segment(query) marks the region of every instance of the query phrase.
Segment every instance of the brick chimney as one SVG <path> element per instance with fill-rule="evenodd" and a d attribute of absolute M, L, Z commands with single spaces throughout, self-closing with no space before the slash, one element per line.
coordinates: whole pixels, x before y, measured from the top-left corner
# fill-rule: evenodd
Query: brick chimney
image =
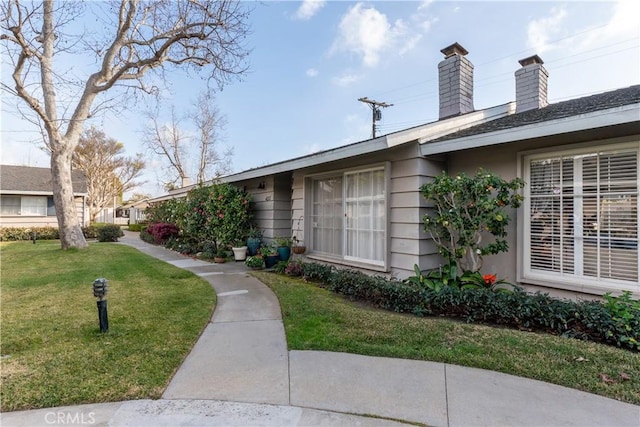
<path fill-rule="evenodd" d="M 516 113 L 529 110 L 542 108 L 548 105 L 547 94 L 547 88 L 548 72 L 543 66 L 543 61 L 537 54 L 519 61 L 522 67 L 515 72 L 516 88 Z"/>
<path fill-rule="evenodd" d="M 467 113 L 474 111 L 473 100 L 473 65 L 465 56 L 469 53 L 457 42 L 441 50 L 441 52 L 445 55 L 445 59 L 438 64 L 439 76 L 439 118 L 442 119 Z"/>

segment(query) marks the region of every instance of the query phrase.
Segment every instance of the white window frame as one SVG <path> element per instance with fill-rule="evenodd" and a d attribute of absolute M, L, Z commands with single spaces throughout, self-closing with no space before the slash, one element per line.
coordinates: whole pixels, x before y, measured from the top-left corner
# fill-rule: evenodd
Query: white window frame
<path fill-rule="evenodd" d="M 580 224 L 574 224 L 574 247 L 576 266 L 573 274 L 530 269 L 530 223 L 531 201 L 529 195 L 529 175 L 531 161 L 552 157 L 584 155 L 600 152 L 622 151 L 637 150 L 637 156 L 638 180 L 640 180 L 640 141 L 622 142 L 630 138 L 618 138 L 618 139 L 580 144 L 575 148 L 559 147 L 555 149 L 544 149 L 527 151 L 519 154 L 518 175 L 522 177 L 527 184 L 524 191 L 525 199 L 522 207 L 518 213 L 519 218 L 518 233 L 519 248 L 518 267 L 518 282 L 534 284 L 588 293 L 601 294 L 605 292 L 618 292 L 624 290 L 629 290 L 635 293 L 640 293 L 640 284 L 627 281 L 608 278 L 599 278 L 582 275 L 580 247 L 582 243 L 581 237 L 584 229 Z M 574 197 L 579 196 L 582 189 L 582 183 L 574 179 Z M 580 208 L 582 206 L 579 202 L 573 216 L 581 215 Z M 640 209 L 637 209 L 636 224 L 640 224 Z M 638 248 L 639 254 L 637 258 L 639 275 L 640 273 L 640 248 Z M 640 204 L 640 197 L 637 197 L 637 203 Z M 640 191 L 640 181 L 638 186 Z"/>
<path fill-rule="evenodd" d="M 305 222 L 310 226 L 305 228 L 305 241 L 309 242 L 307 257 L 309 258 L 343 264 L 356 267 L 361 267 L 381 271 L 388 271 L 389 265 L 389 246 L 388 242 L 389 230 L 389 214 L 390 216 L 389 195 L 390 186 L 389 177 L 390 167 L 388 161 L 383 164 L 371 165 L 363 168 L 345 169 L 338 170 L 305 176 L 306 186 L 305 193 L 309 195 L 305 203 Z M 383 258 L 381 261 L 354 257 L 346 255 L 347 240 L 346 223 L 343 218 L 346 214 L 346 197 L 345 188 L 347 175 L 357 174 L 382 170 L 384 175 L 383 181 L 384 185 L 382 200 L 384 200 L 384 216 L 383 223 L 384 229 L 382 246 Z M 343 217 L 342 228 L 342 254 L 317 253 L 313 251 L 313 234 L 311 217 L 314 200 L 313 187 L 314 180 L 324 179 L 333 177 L 341 177 L 343 189 L 342 196 L 342 213 Z"/>

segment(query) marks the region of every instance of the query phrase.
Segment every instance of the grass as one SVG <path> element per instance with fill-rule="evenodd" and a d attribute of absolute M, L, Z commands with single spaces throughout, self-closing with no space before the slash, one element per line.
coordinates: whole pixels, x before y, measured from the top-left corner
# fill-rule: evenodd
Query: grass
<path fill-rule="evenodd" d="M 90 244 L 89 249 L 61 251 L 59 241 L 39 241 L 37 245 L 25 242 L 2 243 L 1 333 L 2 341 L 0 411 L 10 411 L 95 402 L 101 402 L 160 397 L 171 377 L 191 348 L 210 318 L 215 302 L 215 295 L 210 285 L 193 274 L 152 258 L 126 246 L 106 243 Z M 109 333 L 99 333 L 97 307 L 92 292 L 92 281 L 103 276 L 109 280 L 108 305 Z"/>
<path fill-rule="evenodd" d="M 442 362 L 491 370 L 552 383 L 640 405 L 640 354 L 600 344 L 555 336 L 461 322 L 442 318 L 422 318 L 375 309 L 364 304 L 352 302 L 347 299 L 301 280 L 265 272 L 251 273 L 271 288 L 280 301 L 289 349 L 331 351 Z M 617 382 L 607 385 L 601 377 L 603 373 Z M 628 374 L 632 379 L 623 381 L 619 373 Z"/>

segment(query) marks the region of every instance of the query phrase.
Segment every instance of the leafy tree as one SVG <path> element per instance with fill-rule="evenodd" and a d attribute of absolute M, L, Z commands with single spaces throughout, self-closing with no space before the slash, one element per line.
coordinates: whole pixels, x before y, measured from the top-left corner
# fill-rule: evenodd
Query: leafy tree
<path fill-rule="evenodd" d="M 86 120 L 105 110 L 128 104 L 125 97 L 134 93 L 156 93 L 165 71 L 174 67 L 203 73 L 207 80 L 221 85 L 244 72 L 247 52 L 242 43 L 247 32 L 246 20 L 248 13 L 240 1 L 228 0 L 211 1 L 199 0 L 150 1 L 124 0 L 109 2 L 68 2 L 12 0 L 0 3 L 0 40 L 3 45 L 3 65 L 13 68 L 4 74 L 1 89 L 24 102 L 31 113 L 24 113 L 41 126 L 50 148 L 54 199 L 62 249 L 87 247 L 75 210 L 71 177 L 71 159 L 80 139 Z M 83 20 L 92 22 L 91 29 L 78 34 L 78 28 L 88 28 L 77 23 Z M 69 63 L 87 64 L 68 69 Z"/>
<path fill-rule="evenodd" d="M 482 256 L 499 253 L 509 250 L 506 239 L 508 226 L 510 219 L 506 209 L 519 207 L 523 199 L 518 190 L 524 187 L 524 182 L 518 178 L 508 181 L 492 173 L 481 169 L 475 176 L 470 177 L 463 173 L 452 177 L 443 172 L 431 182 L 422 186 L 421 191 L 425 199 L 434 203 L 433 212 L 423 217 L 424 229 L 428 231 L 439 249 L 440 254 L 447 259 L 450 265 L 457 265 L 463 271 L 478 272 L 482 266 Z M 488 236 L 493 236 L 493 240 L 485 240 Z"/>
<path fill-rule="evenodd" d="M 112 138 L 108 138 L 105 133 L 91 126 L 82 135 L 73 155 L 72 162 L 73 167 L 84 172 L 87 180 L 89 212 L 91 221 L 94 222 L 101 210 L 112 204 L 115 198 L 121 198 L 123 193 L 141 184 L 134 180 L 139 177 L 145 165 L 141 154 L 137 154 L 136 157 L 124 157 L 124 145 Z"/>

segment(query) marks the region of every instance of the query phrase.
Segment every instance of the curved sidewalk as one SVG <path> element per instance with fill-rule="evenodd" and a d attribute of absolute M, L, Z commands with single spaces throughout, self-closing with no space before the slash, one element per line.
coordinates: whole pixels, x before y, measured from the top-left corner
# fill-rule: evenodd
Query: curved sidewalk
<path fill-rule="evenodd" d="M 438 426 L 640 426 L 640 407 L 559 386 L 484 370 L 430 362 L 312 351 L 288 351 L 278 300 L 268 287 L 246 273 L 246 269 L 242 263 L 212 264 L 178 255 L 174 252 L 142 242 L 136 235 L 128 233 L 122 242 L 152 256 L 193 272 L 211 283 L 219 298 L 212 320 L 172 379 L 160 400 L 146 400 L 2 413 L 0 421 L 3 426 L 22 426 L 59 424 L 128 426 L 221 425 L 227 426 L 378 425 L 402 425 L 406 422 Z"/>

